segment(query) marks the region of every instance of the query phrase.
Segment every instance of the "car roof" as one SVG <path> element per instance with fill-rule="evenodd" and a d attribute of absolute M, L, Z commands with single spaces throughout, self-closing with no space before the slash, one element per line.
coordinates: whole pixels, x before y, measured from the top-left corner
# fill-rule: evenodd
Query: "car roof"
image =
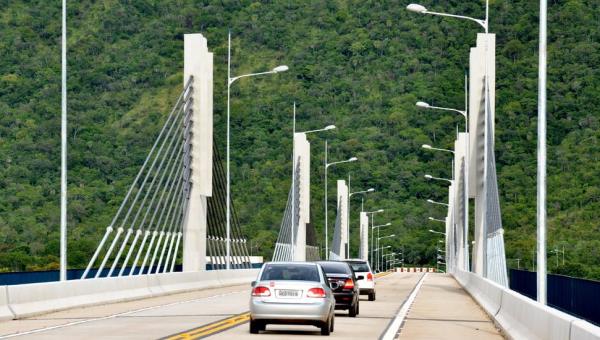
<path fill-rule="evenodd" d="M 264 265 L 270 264 L 281 265 L 307 265 L 316 266 L 317 264 L 318 263 L 310 262 L 305 262 L 297 261 L 295 262 L 289 261 L 285 262 L 265 262 Z"/>
<path fill-rule="evenodd" d="M 361 263 L 368 263 L 368 261 L 360 259 L 346 259 L 342 261 L 346 262 Z"/>

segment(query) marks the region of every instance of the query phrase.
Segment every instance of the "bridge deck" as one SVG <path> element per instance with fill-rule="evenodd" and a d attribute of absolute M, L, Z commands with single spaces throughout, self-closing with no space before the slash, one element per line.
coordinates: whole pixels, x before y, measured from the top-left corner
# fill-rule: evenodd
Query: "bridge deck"
<path fill-rule="evenodd" d="M 196 339 L 208 337 L 218 339 L 245 339 L 295 337 L 320 337 L 319 329 L 308 326 L 269 325 L 266 332 L 256 335 L 249 335 L 247 321 L 249 285 L 243 285 L 160 297 L 136 301 L 69 310 L 26 319 L 0 323 L 0 336 L 21 334 L 23 338 L 31 339 L 109 337 L 119 339 L 155 339 L 159 338 L 186 339 Z M 490 339 L 501 338 L 488 318 L 468 295 L 456 283 L 450 276 L 429 273 L 414 302 L 401 332 L 401 338 L 420 339 Z M 355 318 L 348 317 L 346 311 L 336 312 L 336 326 L 331 338 L 350 339 L 378 339 L 397 316 L 399 311 L 423 275 L 419 273 L 397 273 L 377 279 L 377 301 L 371 302 L 361 297 L 360 314 Z"/>

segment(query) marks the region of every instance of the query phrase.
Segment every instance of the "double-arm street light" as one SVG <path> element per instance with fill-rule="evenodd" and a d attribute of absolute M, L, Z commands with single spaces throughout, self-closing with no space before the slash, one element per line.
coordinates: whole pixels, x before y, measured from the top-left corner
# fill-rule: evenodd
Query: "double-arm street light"
<path fill-rule="evenodd" d="M 328 143 L 325 139 L 325 147 L 324 170 L 324 174 L 325 184 L 324 182 L 325 190 L 324 204 L 325 212 L 325 244 L 326 258 L 329 259 L 328 242 L 328 201 L 327 192 L 328 182 L 327 178 L 328 168 L 331 166 L 344 163 L 354 162 L 358 160 L 357 157 L 352 157 L 346 160 L 328 163 Z"/>
<path fill-rule="evenodd" d="M 228 70 L 227 93 L 227 109 L 226 156 L 226 204 L 226 269 L 230 269 L 231 265 L 231 200 L 230 165 L 230 89 L 232 84 L 237 80 L 243 78 L 284 72 L 288 70 L 288 66 L 282 65 L 276 67 L 269 71 L 248 74 L 232 77 L 231 74 L 231 32 L 228 33 Z"/>

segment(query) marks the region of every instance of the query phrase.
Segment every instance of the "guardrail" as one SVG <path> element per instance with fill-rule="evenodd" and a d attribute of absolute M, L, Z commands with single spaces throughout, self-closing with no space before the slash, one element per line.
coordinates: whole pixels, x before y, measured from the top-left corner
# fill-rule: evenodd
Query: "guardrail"
<path fill-rule="evenodd" d="M 469 292 L 481 306 L 496 322 L 503 330 L 507 336 L 513 339 L 544 340 L 585 340 L 600 339 L 600 328 L 588 322 L 547 306 L 509 289 L 503 287 L 491 281 L 470 272 L 456 271 L 453 275 L 465 290 Z"/>
<path fill-rule="evenodd" d="M 39 283 L 8 286 L 0 286 L 0 320 L 16 319 L 78 307 L 82 307 L 110 303 L 121 302 L 202 289 L 213 288 L 249 283 L 257 277 L 258 269 L 239 269 L 227 271 L 220 270 L 197 272 L 187 272 L 121 277 L 101 278 L 97 279 Z"/>

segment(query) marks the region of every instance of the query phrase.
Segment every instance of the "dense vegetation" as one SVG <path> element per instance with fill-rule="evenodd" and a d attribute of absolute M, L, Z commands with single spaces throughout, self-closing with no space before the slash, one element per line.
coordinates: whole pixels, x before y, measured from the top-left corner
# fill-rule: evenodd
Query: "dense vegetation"
<path fill-rule="evenodd" d="M 367 209 L 386 208 L 375 223 L 393 222 L 387 231 L 399 236 L 388 243 L 405 251 L 407 264 L 433 264 L 437 238 L 428 232 L 428 216 L 443 217 L 444 208 L 425 204 L 425 198 L 444 200 L 447 194 L 443 185 L 424 181 L 423 174 L 451 176 L 448 155 L 420 151 L 421 143 L 451 148 L 461 117 L 432 111 L 418 111 L 413 104 L 418 100 L 461 109 L 463 102 L 463 76 L 468 67 L 468 52 L 479 28 L 473 23 L 419 15 L 405 11 L 408 1 L 391 0 L 383 1 L 283 1 L 81 0 L 69 4 L 69 266 L 81 267 L 86 263 L 135 174 L 182 83 L 183 33 L 202 32 L 208 39 L 210 48 L 215 54 L 215 128 L 219 147 L 223 149 L 227 28 L 231 28 L 234 37 L 233 68 L 235 74 L 268 69 L 279 64 L 290 65 L 290 71 L 281 75 L 239 81 L 232 90 L 233 194 L 245 234 L 253 240 L 254 252 L 270 257 L 290 184 L 291 118 L 292 101 L 298 102 L 298 129 L 303 130 L 337 124 L 337 131 L 311 137 L 313 156 L 312 217 L 320 236 L 323 231 L 322 159 L 324 137 L 330 141 L 331 161 L 357 155 L 361 162 L 332 168 L 330 179 L 331 226 L 334 221 L 335 180 L 351 174 L 353 189 L 377 188 L 364 203 Z M 0 270 L 9 271 L 57 268 L 59 216 L 60 112 L 60 1 L 0 0 Z M 550 257 L 550 271 L 600 279 L 600 152 L 599 139 L 600 71 L 600 2 L 589 0 L 552 1 L 549 24 L 549 248 L 565 246 L 567 264 L 556 267 Z M 497 72 L 496 153 L 509 266 L 531 266 L 535 242 L 537 59 L 537 3 L 525 0 L 495 1 L 491 5 L 491 31 L 497 33 Z M 483 1 L 424 1 L 424 5 L 436 10 L 483 17 Z M 353 244 L 357 245 L 357 211 L 361 200 L 353 203 Z"/>

